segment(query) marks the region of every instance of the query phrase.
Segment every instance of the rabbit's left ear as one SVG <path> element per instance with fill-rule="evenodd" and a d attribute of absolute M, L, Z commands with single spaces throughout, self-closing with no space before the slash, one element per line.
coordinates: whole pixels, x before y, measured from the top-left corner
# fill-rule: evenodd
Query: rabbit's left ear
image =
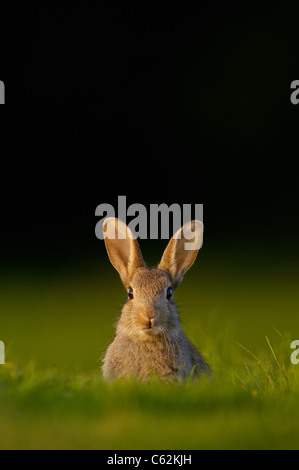
<path fill-rule="evenodd" d="M 185 224 L 174 236 L 170 241 L 163 255 L 160 263 L 158 267 L 160 269 L 168 272 L 172 280 L 174 288 L 178 287 L 182 280 L 184 275 L 191 267 L 194 263 L 196 259 L 203 242 L 203 237 L 204 227 L 202 222 L 198 221 L 192 221 Z"/>
<path fill-rule="evenodd" d="M 131 279 L 136 271 L 141 268 L 145 267 L 145 265 L 138 242 L 129 227 L 125 223 L 118 219 L 114 218 L 108 218 L 104 223 L 103 228 L 105 244 L 109 258 L 112 264 L 119 273 L 121 277 L 122 281 L 126 288 L 129 288 Z"/>

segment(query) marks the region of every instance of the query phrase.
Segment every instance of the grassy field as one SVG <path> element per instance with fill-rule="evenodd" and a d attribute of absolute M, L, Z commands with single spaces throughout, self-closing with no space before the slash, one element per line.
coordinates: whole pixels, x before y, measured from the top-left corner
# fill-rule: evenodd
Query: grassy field
<path fill-rule="evenodd" d="M 86 262 L 42 273 L 31 270 L 3 273 L 0 282 L 0 338 L 6 345 L 6 364 L 0 367 L 0 449 L 169 449 L 299 449 L 299 366 L 291 364 L 291 341 L 299 338 L 297 261 L 291 257 L 283 256 L 275 260 L 268 253 L 237 251 L 232 246 L 225 256 L 215 250 L 203 250 L 201 257 L 176 294 L 184 330 L 206 358 L 213 370 L 214 379 L 168 385 L 157 382 L 142 385 L 131 382 L 104 383 L 99 371 L 101 357 L 113 336 L 114 326 L 125 296 L 118 277 L 108 263 L 97 267 L 95 263 Z"/>

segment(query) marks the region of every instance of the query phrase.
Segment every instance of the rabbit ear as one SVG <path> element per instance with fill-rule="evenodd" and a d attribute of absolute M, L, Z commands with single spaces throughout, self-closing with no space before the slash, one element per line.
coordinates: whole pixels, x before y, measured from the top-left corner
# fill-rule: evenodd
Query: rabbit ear
<path fill-rule="evenodd" d="M 104 223 L 103 228 L 105 244 L 109 258 L 112 264 L 119 273 L 126 288 L 129 288 L 132 277 L 137 270 L 145 266 L 139 246 L 138 242 L 129 227 L 123 222 L 115 218 L 108 218 Z"/>
<path fill-rule="evenodd" d="M 203 223 L 199 221 L 192 221 L 185 224 L 174 236 L 170 241 L 162 257 L 160 264 L 158 268 L 169 273 L 173 283 L 174 288 L 178 287 L 182 280 L 184 275 L 191 267 L 194 263 L 197 257 L 199 249 L 201 248 L 203 241 L 203 234 L 204 230 Z"/>

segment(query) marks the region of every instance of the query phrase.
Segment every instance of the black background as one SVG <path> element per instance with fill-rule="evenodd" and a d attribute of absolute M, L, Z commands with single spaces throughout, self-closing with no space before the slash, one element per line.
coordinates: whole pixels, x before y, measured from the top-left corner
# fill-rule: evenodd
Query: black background
<path fill-rule="evenodd" d="M 196 7 L 150 5 L 139 7 L 82 2 L 72 6 L 48 3 L 19 7 L 8 13 L 7 29 L 2 29 L 1 78 L 6 84 L 6 107 L 1 109 L 1 263 L 23 263 L 46 264 L 80 256 L 95 250 L 97 241 L 94 235 L 96 206 L 105 202 L 116 205 L 117 195 L 126 195 L 129 203 L 204 203 L 206 232 L 210 241 L 243 240 L 266 243 L 275 236 L 281 245 L 295 250 L 298 237 L 298 178 L 297 173 L 299 108 L 290 103 L 290 83 L 299 78 L 298 52 L 299 42 L 299 9 L 297 3 L 261 4 L 214 1 Z"/>

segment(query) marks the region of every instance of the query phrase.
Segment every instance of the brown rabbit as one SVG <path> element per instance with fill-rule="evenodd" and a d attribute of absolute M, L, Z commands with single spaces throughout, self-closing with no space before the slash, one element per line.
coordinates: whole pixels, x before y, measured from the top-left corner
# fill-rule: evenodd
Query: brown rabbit
<path fill-rule="evenodd" d="M 181 282 L 184 275 L 194 263 L 203 240 L 203 224 L 197 220 L 185 224 L 170 241 L 164 253 L 161 261 L 157 269 L 148 269 L 145 265 L 139 246 L 130 229 L 120 220 L 111 217 L 105 221 L 103 228 L 106 247 L 111 263 L 119 273 L 128 293 L 128 299 L 122 310 L 117 326 L 116 337 L 107 349 L 104 359 L 102 369 L 104 378 L 109 380 L 132 377 L 142 381 L 149 381 L 154 375 L 166 380 L 186 378 L 192 374 L 198 375 L 210 373 L 210 369 L 195 347 L 187 338 L 181 329 L 177 310 L 173 297 L 174 292 Z M 191 250 L 186 249 L 186 244 L 192 242 Z"/>

